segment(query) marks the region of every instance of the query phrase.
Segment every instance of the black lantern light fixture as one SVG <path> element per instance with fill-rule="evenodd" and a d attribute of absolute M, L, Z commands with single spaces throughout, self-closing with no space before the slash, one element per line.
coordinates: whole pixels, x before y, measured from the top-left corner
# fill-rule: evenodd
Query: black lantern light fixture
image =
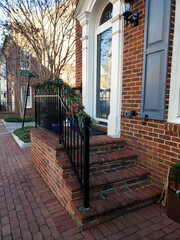
<path fill-rule="evenodd" d="M 124 20 L 126 20 L 126 24 L 128 27 L 128 22 L 130 22 L 132 27 L 134 27 L 138 25 L 139 19 L 139 13 L 136 13 L 132 15 L 132 11 L 133 1 L 135 0 L 121 0 L 123 8 L 123 13 L 122 15 L 124 16 Z"/>

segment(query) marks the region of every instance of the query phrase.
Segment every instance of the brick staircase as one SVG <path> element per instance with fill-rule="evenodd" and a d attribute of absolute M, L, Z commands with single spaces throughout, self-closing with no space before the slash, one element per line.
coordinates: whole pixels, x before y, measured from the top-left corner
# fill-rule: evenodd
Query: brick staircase
<path fill-rule="evenodd" d="M 58 152 L 57 150 L 55 163 L 59 172 L 64 191 L 61 201 L 79 227 L 84 230 L 91 227 L 126 213 L 151 204 L 157 201 L 161 193 L 161 189 L 153 185 L 148 179 L 149 172 L 142 167 L 137 165 L 136 160 L 136 155 L 125 150 L 125 142 L 121 139 L 114 139 L 104 135 L 102 136 L 95 136 L 91 139 L 90 146 L 90 209 L 86 211 L 83 207 L 83 194 L 79 184 L 68 159 L 61 147 Z"/>

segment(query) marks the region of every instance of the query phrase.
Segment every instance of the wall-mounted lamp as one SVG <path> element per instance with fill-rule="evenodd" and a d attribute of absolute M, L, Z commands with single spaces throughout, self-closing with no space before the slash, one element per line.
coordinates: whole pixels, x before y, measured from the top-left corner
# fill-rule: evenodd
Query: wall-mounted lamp
<path fill-rule="evenodd" d="M 132 15 L 132 11 L 133 1 L 135 0 L 121 0 L 123 8 L 123 13 L 122 15 L 124 16 L 124 20 L 126 20 L 126 24 L 128 27 L 128 22 L 130 22 L 132 27 L 134 27 L 138 25 L 139 19 L 139 13 L 136 13 Z"/>

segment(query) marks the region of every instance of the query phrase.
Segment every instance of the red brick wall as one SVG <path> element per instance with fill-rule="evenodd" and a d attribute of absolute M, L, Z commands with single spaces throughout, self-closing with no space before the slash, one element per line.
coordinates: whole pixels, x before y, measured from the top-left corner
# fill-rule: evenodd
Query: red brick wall
<path fill-rule="evenodd" d="M 124 46 L 123 69 L 122 107 L 122 112 L 126 111 L 137 110 L 137 116 L 130 119 L 126 116 L 122 116 L 122 122 L 121 127 L 122 131 L 121 136 L 126 140 L 127 148 L 138 154 L 138 162 L 147 168 L 151 173 L 152 181 L 158 184 L 162 184 L 166 179 L 168 167 L 173 163 L 179 161 L 180 155 L 180 151 L 178 148 L 180 147 L 179 132 L 176 125 L 172 130 L 172 124 L 164 123 L 167 121 L 169 97 L 171 70 L 172 50 L 174 26 L 175 10 L 175 1 L 173 0 L 172 3 L 171 31 L 170 38 L 169 60 L 168 67 L 167 85 L 166 100 L 166 106 L 165 117 L 166 121 L 162 121 L 148 120 L 146 125 L 142 125 L 142 119 L 140 118 L 141 104 L 142 79 L 143 67 L 144 30 L 145 17 L 145 0 L 138 0 L 134 6 L 134 12 L 139 12 L 140 16 L 139 26 L 133 28 L 130 26 L 124 28 Z"/>
<path fill-rule="evenodd" d="M 141 106 L 142 81 L 143 67 L 144 34 L 145 21 L 145 0 L 139 0 L 134 3 L 134 8 L 133 12 L 138 12 L 140 16 L 139 25 L 133 28 L 130 25 L 124 28 L 124 45 L 123 68 L 122 99 L 122 113 L 127 110 L 129 111 L 136 110 L 137 116 L 130 119 L 122 114 L 121 131 L 121 135 L 126 141 L 128 149 L 138 154 L 138 163 L 148 169 L 151 173 L 152 181 L 161 186 L 165 181 L 167 175 L 168 167 L 173 163 L 179 161 L 180 155 L 180 141 L 179 136 L 180 130 L 180 126 L 167 123 L 169 96 L 171 72 L 172 49 L 173 43 L 174 24 L 175 16 L 175 4 L 176 0 L 172 0 L 172 10 L 171 25 L 170 42 L 169 57 L 168 70 L 167 83 L 166 100 L 165 121 L 148 120 L 146 125 L 142 125 L 143 120 L 140 116 Z M 77 84 L 79 84 L 82 75 L 82 57 L 80 49 L 82 44 L 77 40 L 76 53 L 76 61 L 77 66 L 76 73 Z M 77 24 L 77 31 L 81 32 L 80 24 Z"/>
<path fill-rule="evenodd" d="M 63 158 L 67 155 L 65 151 L 62 146 L 57 144 L 58 138 L 54 136 L 46 131 L 42 129 L 33 129 L 31 132 L 31 158 L 33 165 L 35 169 L 41 176 L 44 181 L 48 186 L 57 198 L 62 204 L 70 214 L 76 222 L 76 215 L 74 211 L 73 204 L 71 204 L 72 198 L 72 194 L 69 190 L 65 185 L 65 181 L 69 178 L 75 176 L 74 171 L 67 171 L 63 169 L 57 165 L 58 159 Z M 82 196 L 81 192 L 75 197 Z"/>
<path fill-rule="evenodd" d="M 80 85 L 82 81 L 82 44 L 81 40 L 82 32 L 82 27 L 80 25 L 78 20 L 76 20 L 76 86 L 80 86 Z M 76 5 L 78 2 L 78 0 L 76 0 Z"/>
<path fill-rule="evenodd" d="M 80 85 L 82 81 L 82 43 L 81 41 L 82 29 L 78 21 L 76 19 L 76 34 L 77 32 L 76 37 L 76 86 L 80 86 Z"/>

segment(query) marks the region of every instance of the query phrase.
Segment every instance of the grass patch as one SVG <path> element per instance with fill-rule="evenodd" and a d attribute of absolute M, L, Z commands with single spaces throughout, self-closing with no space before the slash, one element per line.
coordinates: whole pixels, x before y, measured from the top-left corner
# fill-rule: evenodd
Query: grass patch
<path fill-rule="evenodd" d="M 6 122 L 22 122 L 22 118 L 19 116 L 14 115 L 10 115 L 5 117 L 2 119 Z M 26 118 L 25 116 L 25 122 L 34 122 L 35 120 L 35 118 L 31 116 L 27 116 Z"/>
<path fill-rule="evenodd" d="M 30 143 L 30 130 L 34 128 L 33 126 L 27 126 L 25 127 L 24 127 L 14 130 L 13 133 L 15 135 L 21 140 L 25 143 Z"/>

